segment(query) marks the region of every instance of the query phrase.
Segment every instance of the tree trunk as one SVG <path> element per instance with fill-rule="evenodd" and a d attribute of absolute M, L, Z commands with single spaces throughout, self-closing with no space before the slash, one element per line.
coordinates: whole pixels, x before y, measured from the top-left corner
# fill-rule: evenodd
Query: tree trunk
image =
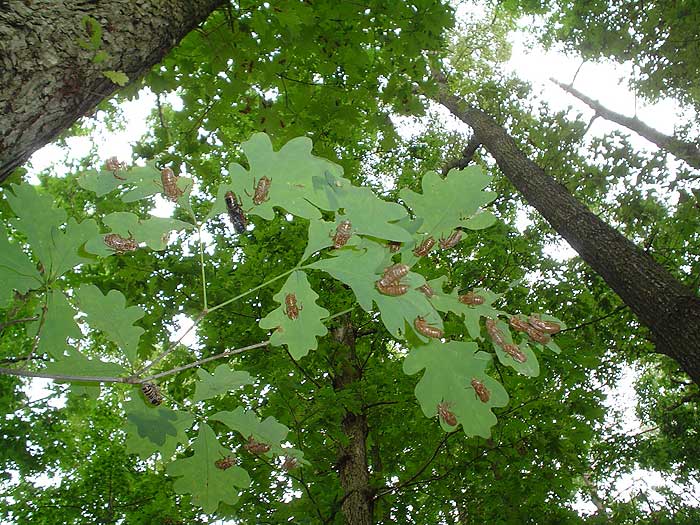
<path fill-rule="evenodd" d="M 370 486 L 366 441 L 368 434 L 367 417 L 363 412 L 357 413 L 347 411 L 342 422 L 342 429 L 347 439 L 347 444 L 340 449 L 337 462 L 341 484 L 344 494 L 341 506 L 347 525 L 373 525 L 374 494 Z M 340 327 L 333 330 L 334 337 L 342 346 L 335 356 L 335 372 L 333 384 L 335 390 L 341 390 L 360 380 L 362 375 L 355 351 L 355 338 L 353 326 L 347 321 Z"/>
<path fill-rule="evenodd" d="M 586 104 L 599 116 L 616 123 L 629 129 L 666 151 L 683 160 L 691 166 L 700 169 L 700 148 L 695 144 L 681 140 L 673 136 L 666 135 L 647 125 L 635 117 L 629 117 L 613 111 L 575 89 L 573 86 L 564 84 L 552 78 L 550 80 L 566 91 Z"/>
<path fill-rule="evenodd" d="M 32 153 L 52 140 L 119 87 L 102 74 L 106 71 L 123 72 L 131 82 L 145 74 L 190 31 L 207 18 L 214 9 L 223 4 L 226 0 L 180 0 L 136 2 L 132 0 L 114 0 L 99 2 L 95 0 L 9 0 L 0 10 L 0 167 L 0 183 L 26 161 Z M 102 50 L 110 55 L 102 61 L 94 64 L 93 60 Z M 100 26 L 97 30 L 87 22 L 85 17 L 90 17 Z M 88 50 L 91 35 L 95 37 L 95 44 Z"/>
<path fill-rule="evenodd" d="M 587 209 L 562 185 L 549 176 L 520 150 L 513 139 L 489 116 L 480 110 L 469 106 L 457 97 L 447 92 L 446 86 L 442 81 L 439 101 L 457 117 L 472 128 L 477 138 L 496 160 L 502 172 L 523 195 L 529 204 L 535 207 L 550 224 L 609 285 L 651 331 L 658 351 L 674 359 L 696 384 L 700 384 L 700 299 L 676 279 L 649 255 Z"/>

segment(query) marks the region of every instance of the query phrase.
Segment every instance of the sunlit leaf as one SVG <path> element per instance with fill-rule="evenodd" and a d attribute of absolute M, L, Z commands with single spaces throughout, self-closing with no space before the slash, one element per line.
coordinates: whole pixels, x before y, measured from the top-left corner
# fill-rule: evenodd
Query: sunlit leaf
<path fill-rule="evenodd" d="M 234 371 L 228 365 L 222 364 L 215 369 L 213 374 L 208 373 L 206 370 L 200 369 L 197 372 L 200 380 L 197 382 L 193 401 L 200 401 L 214 397 L 224 393 L 230 392 L 243 386 L 253 384 L 253 378 L 248 372 L 242 371 Z"/>

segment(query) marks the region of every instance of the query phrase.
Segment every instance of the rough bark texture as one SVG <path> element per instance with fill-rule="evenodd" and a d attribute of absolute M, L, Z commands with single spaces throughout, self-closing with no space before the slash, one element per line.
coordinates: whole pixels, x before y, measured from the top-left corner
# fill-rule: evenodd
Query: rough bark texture
<path fill-rule="evenodd" d="M 683 141 L 671 136 L 666 135 L 647 125 L 635 117 L 629 117 L 610 110 L 597 101 L 593 100 L 571 86 L 561 83 L 554 79 L 549 79 L 554 83 L 589 106 L 599 116 L 623 126 L 633 131 L 662 149 L 687 162 L 690 166 L 700 169 L 700 149 L 698 145 Z"/>
<path fill-rule="evenodd" d="M 658 351 L 676 360 L 680 366 L 696 383 L 700 385 L 700 298 L 678 281 L 649 255 L 587 209 L 562 185 L 549 176 L 520 150 L 514 140 L 489 116 L 480 110 L 469 106 L 448 91 L 443 83 L 439 100 L 458 118 L 470 126 L 483 145 L 494 157 L 503 173 L 523 195 L 529 204 L 535 207 L 550 224 L 609 285 L 651 331 Z"/>
<path fill-rule="evenodd" d="M 342 429 L 349 443 L 339 451 L 337 463 L 341 485 L 344 491 L 342 511 L 348 525 L 373 525 L 374 494 L 371 488 L 368 465 L 367 446 L 368 427 L 366 414 L 347 411 L 342 422 Z M 355 352 L 355 341 L 354 328 L 347 322 L 333 331 L 334 338 L 343 346 L 335 355 L 335 372 L 333 384 L 335 390 L 341 390 L 360 380 L 362 374 Z"/>
<path fill-rule="evenodd" d="M 132 82 L 146 73 L 191 30 L 207 18 L 209 14 L 226 0 L 112 0 L 108 1 L 82 0 L 9 0 L 0 11 L 0 151 L 0 182 L 27 160 L 32 153 L 52 140 L 119 87 L 101 73 L 108 70 L 124 72 Z M 89 41 L 90 37 L 82 20 L 85 16 L 93 17 L 102 27 L 102 40 L 98 51 L 106 51 L 111 57 L 98 64 L 92 63 L 97 51 L 84 49 L 79 43 Z"/>

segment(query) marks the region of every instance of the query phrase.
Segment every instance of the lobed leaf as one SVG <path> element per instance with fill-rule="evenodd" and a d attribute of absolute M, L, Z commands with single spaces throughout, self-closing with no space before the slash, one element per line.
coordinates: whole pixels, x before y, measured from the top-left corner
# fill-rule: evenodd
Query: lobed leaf
<path fill-rule="evenodd" d="M 222 422 L 231 429 L 240 433 L 244 439 L 248 439 L 251 435 L 256 441 L 270 445 L 271 449 L 268 455 L 276 454 L 280 455 L 284 454 L 289 449 L 282 449 L 281 444 L 286 438 L 289 428 L 279 422 L 274 418 L 270 416 L 262 421 L 251 411 L 246 411 L 241 406 L 232 411 L 224 411 L 213 414 L 212 419 Z"/>
<path fill-rule="evenodd" d="M 175 454 L 177 447 L 180 443 L 187 443 L 188 439 L 186 431 L 193 423 L 194 417 L 187 412 L 175 410 L 162 406 L 155 407 L 145 402 L 139 392 L 123 405 L 128 416 L 124 426 L 127 434 L 126 447 L 128 452 L 137 454 L 142 459 L 146 459 L 156 452 L 160 452 L 162 458 L 167 461 Z"/>
<path fill-rule="evenodd" d="M 32 289 L 39 288 L 43 282 L 40 274 L 29 258 L 17 244 L 11 244 L 8 239 L 7 232 L 2 224 L 0 224 L 0 282 L 3 284 L 0 287 L 0 308 L 4 307 L 13 299 L 13 290 L 23 294 Z"/>
<path fill-rule="evenodd" d="M 215 369 L 214 374 L 209 374 L 206 370 L 198 369 L 197 372 L 199 380 L 196 384 L 193 400 L 196 402 L 212 398 L 216 396 L 239 388 L 245 385 L 250 385 L 254 383 L 253 377 L 248 372 L 242 371 L 233 371 L 228 365 L 222 364 Z"/>

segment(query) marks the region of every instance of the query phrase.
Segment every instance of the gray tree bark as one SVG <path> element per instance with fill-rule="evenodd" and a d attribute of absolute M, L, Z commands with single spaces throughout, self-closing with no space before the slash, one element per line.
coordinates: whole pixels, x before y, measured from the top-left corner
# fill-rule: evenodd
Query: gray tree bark
<path fill-rule="evenodd" d="M 439 79 L 441 83 L 439 101 L 457 117 L 472 128 L 476 137 L 495 159 L 502 172 L 522 194 L 529 204 L 536 208 L 549 223 L 608 284 L 651 331 L 657 350 L 675 360 L 696 384 L 700 384 L 700 298 L 676 279 L 649 255 L 585 207 L 562 185 L 548 175 L 519 149 L 513 138 L 488 115 L 479 109 L 471 107 L 449 91 L 443 79 Z"/>
<path fill-rule="evenodd" d="M 127 75 L 130 83 L 135 81 L 161 60 L 185 35 L 206 19 L 213 10 L 224 4 L 227 0 L 112 0 L 108 1 L 86 0 L 8 0 L 0 10 L 0 155 L 0 183 L 15 169 L 24 164 L 32 153 L 54 139 L 83 115 L 89 112 L 101 101 L 116 91 L 119 87 L 103 75 L 103 71 L 119 71 Z M 98 23 L 102 32 L 98 49 L 85 49 L 80 42 L 90 42 L 91 31 L 83 20 L 89 16 Z M 99 51 L 106 51 L 110 57 L 96 65 L 92 60 Z"/>

